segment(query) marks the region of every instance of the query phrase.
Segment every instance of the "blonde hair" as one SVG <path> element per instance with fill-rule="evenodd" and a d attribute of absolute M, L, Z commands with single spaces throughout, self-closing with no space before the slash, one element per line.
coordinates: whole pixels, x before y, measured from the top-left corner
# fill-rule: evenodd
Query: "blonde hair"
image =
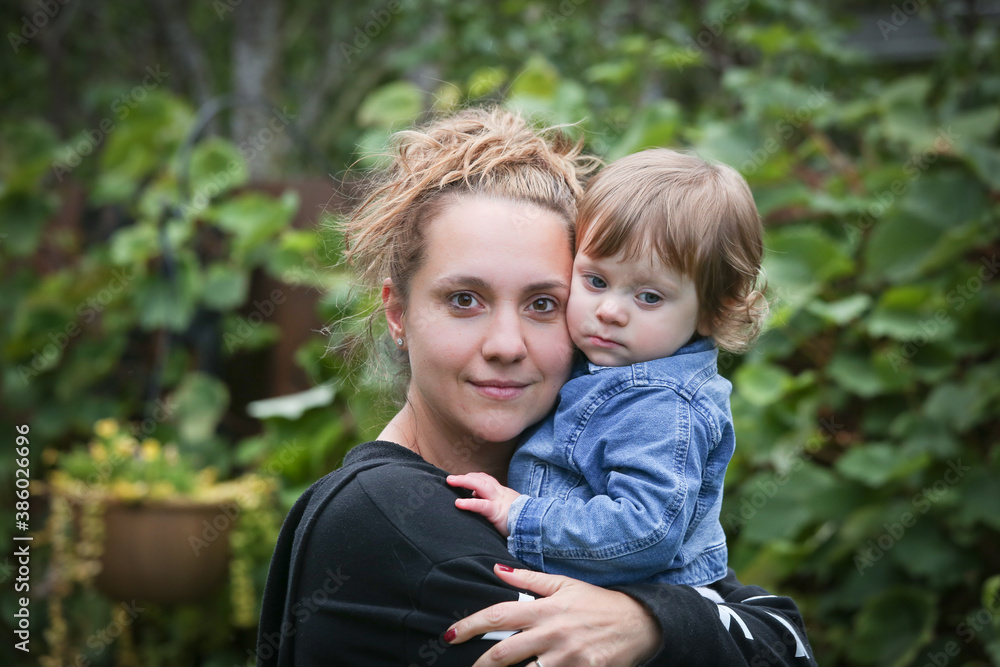
<path fill-rule="evenodd" d="M 597 159 L 580 155 L 581 145 L 570 141 L 555 128 L 536 132 L 521 116 L 498 108 L 471 108 L 419 128 L 398 132 L 392 139 L 391 165 L 376 181 L 371 192 L 342 225 L 346 246 L 345 259 L 356 268 L 363 282 L 374 289 L 388 276 L 404 295 L 414 272 L 418 269 L 423 255 L 423 232 L 426 225 L 453 197 L 468 194 L 531 203 L 562 215 L 572 233 L 583 176 L 597 165 Z"/>
<path fill-rule="evenodd" d="M 345 261 L 354 267 L 364 288 L 378 289 L 389 276 L 405 308 L 413 275 L 420 267 L 425 254 L 425 231 L 428 225 L 447 206 L 463 195 L 477 195 L 505 200 L 530 203 L 556 213 L 566 220 L 568 244 L 571 252 L 578 200 L 582 193 L 581 179 L 600 162 L 595 158 L 581 155 L 582 142 L 572 142 L 556 128 L 535 131 L 522 116 L 499 108 L 470 108 L 420 127 L 396 133 L 392 139 L 388 168 L 373 177 L 370 192 L 340 226 L 345 242 Z M 378 311 L 371 314 L 369 326 L 378 315 Z M 405 353 L 396 357 L 405 362 Z"/>
<path fill-rule="evenodd" d="M 724 164 L 707 162 L 699 157 L 667 149 L 649 149 L 617 160 L 593 177 L 580 203 L 577 228 L 578 250 L 598 259 L 621 255 L 628 261 L 637 260 L 655 252 L 664 265 L 694 280 L 699 302 L 699 323 L 709 327 L 718 347 L 733 352 L 743 352 L 758 336 L 767 308 L 763 285 L 758 286 L 763 252 L 763 229 L 749 186 L 736 170 Z"/>

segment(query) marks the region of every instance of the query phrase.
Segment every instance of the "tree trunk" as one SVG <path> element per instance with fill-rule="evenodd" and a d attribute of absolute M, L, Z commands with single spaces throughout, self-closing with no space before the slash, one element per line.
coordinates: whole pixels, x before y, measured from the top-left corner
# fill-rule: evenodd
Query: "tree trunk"
<path fill-rule="evenodd" d="M 232 138 L 246 156 L 252 180 L 265 180 L 276 177 L 283 153 L 287 150 L 289 133 L 285 125 L 286 121 L 276 100 L 276 79 L 280 58 L 282 38 L 279 25 L 281 16 L 279 0 L 243 0 L 233 13 L 234 26 L 233 55 L 233 92 L 243 103 L 234 108 L 232 118 Z"/>

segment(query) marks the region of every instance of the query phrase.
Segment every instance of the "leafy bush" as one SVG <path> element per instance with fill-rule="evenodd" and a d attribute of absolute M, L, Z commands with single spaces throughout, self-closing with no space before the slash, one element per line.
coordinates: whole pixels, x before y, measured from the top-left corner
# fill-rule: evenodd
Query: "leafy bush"
<path fill-rule="evenodd" d="M 252 648 L 260 598 L 280 519 L 305 484 L 334 468 L 370 422 L 363 416 L 380 404 L 377 385 L 364 389 L 342 379 L 356 376 L 346 359 L 326 353 L 322 335 L 299 352 L 298 359 L 311 380 L 334 388 L 329 402 L 300 419 L 288 419 L 272 440 L 270 428 L 239 445 L 237 432 L 225 427 L 231 391 L 219 378 L 224 364 L 273 344 L 279 333 L 259 304 L 251 304 L 251 282 L 264 274 L 279 282 L 278 301 L 295 288 L 320 294 L 317 317 L 324 321 L 352 313 L 361 305 L 328 255 L 324 227 L 301 230 L 290 225 L 299 203 L 293 191 L 275 197 L 245 188 L 246 159 L 231 143 L 213 137 L 197 143 L 188 157 L 183 147 L 196 117 L 186 102 L 157 91 L 115 128 L 96 154 L 76 164 L 72 175 L 83 187 L 84 220 L 77 226 L 54 218 L 60 202 L 51 184 L 65 151 L 43 123 L 6 124 L 1 138 L 0 249 L 5 289 L 0 297 L 0 346 L 4 353 L 2 422 L 31 426 L 31 476 L 51 479 L 46 496 L 35 486 L 31 527 L 37 533 L 35 571 L 50 587 L 32 585 L 32 599 L 49 603 L 32 605 L 38 646 L 45 639 L 56 656 L 77 656 L 98 665 L 112 658 L 149 664 L 191 664 L 206 652 L 224 664 L 245 660 L 244 650 Z M 204 496 L 222 488 L 238 491 L 241 504 L 232 542 L 232 587 L 205 608 L 146 604 L 138 617 L 93 590 L 93 568 L 70 566 L 78 556 L 91 565 L 100 554 L 100 531 L 66 548 L 67 532 L 74 523 L 55 487 L 69 475 L 80 479 L 71 490 L 96 491 L 98 485 L 87 481 L 95 474 L 117 499 L 140 501 Z M 280 505 L 247 512 L 260 498 L 236 485 L 216 484 L 258 470 L 282 483 Z M 100 509 L 87 494 L 82 509 L 85 526 L 100 525 Z M 96 423 L 97 436 L 89 448 L 60 453 L 90 438 Z M 93 639 L 111 626 L 125 639 Z M 75 190 L 58 191 L 71 212 Z M 127 432 L 113 432 L 115 423 L 128 424 Z M 12 521 L 0 533 L 10 539 Z"/>
<path fill-rule="evenodd" d="M 871 10 L 782 1 L 755 3 L 504 2 L 485 7 L 431 0 L 432 18 L 405 11 L 358 59 L 358 85 L 377 86 L 346 117 L 339 106 L 330 150 L 343 165 L 380 146 L 390 131 L 416 118 L 426 107 L 497 101 L 537 115 L 540 123 L 576 123 L 568 129 L 608 161 L 649 146 L 684 146 L 737 167 L 749 180 L 765 223 L 773 314 L 769 329 L 751 355 L 722 358 L 723 372 L 732 379 L 738 448 L 728 474 L 723 513 L 733 565 L 743 579 L 795 597 L 801 604 L 821 665 L 1000 664 L 1000 464 L 997 452 L 1000 361 L 994 325 L 1000 317 L 996 256 L 1000 246 L 1000 41 L 995 23 L 973 20 L 974 4 Z M 186 333 L 205 329 L 232 354 L 263 349 L 281 336 L 270 324 L 250 321 L 244 307 L 252 276 L 263 274 L 329 294 L 318 306 L 326 323 L 370 306 L 334 265 L 336 240 L 288 226 L 295 199 L 234 191 L 247 176 L 241 154 L 224 140 L 203 141 L 191 156 L 191 198 L 181 195 L 179 149 L 193 122 L 193 110 L 177 98 L 155 90 L 91 155 L 71 163 L 80 135 L 61 143 L 47 124 L 33 120 L 5 123 L 0 131 L 0 348 L 4 352 L 2 421 L 28 416 L 39 439 L 60 448 L 88 433 L 99 418 L 134 419 L 166 442 L 185 428 L 220 471 L 257 467 L 281 475 L 285 504 L 378 427 L 384 402 L 376 384 L 358 381 L 362 369 L 311 341 L 297 355 L 310 378 L 334 390 L 320 402 L 268 411 L 262 432 L 233 446 L 224 433 L 201 431 L 197 397 L 169 409 L 157 401 L 182 385 L 200 358 Z M 920 20 L 935 28 L 933 61 L 885 62 L 850 47 L 849 32 L 874 24 L 887 48 Z M 48 222 L 67 193 L 53 188 L 53 164 L 68 166 L 100 211 L 82 236 Z M 149 637 L 162 637 L 167 656 L 198 646 L 211 655 L 231 657 L 233 649 L 206 642 L 193 610 L 176 637 L 150 619 Z M 429 95 L 412 82 L 430 78 L 444 81 Z M 10 95 L 16 105 L 36 96 Z"/>

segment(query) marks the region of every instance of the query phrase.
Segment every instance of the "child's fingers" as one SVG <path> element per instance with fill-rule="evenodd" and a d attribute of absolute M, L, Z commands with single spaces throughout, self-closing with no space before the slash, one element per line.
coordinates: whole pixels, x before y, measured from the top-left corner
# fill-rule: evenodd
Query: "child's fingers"
<path fill-rule="evenodd" d="M 474 512 L 483 515 L 490 515 L 492 512 L 491 504 L 489 501 L 475 498 L 460 498 L 456 500 L 456 508 Z"/>
<path fill-rule="evenodd" d="M 493 487 L 490 483 L 491 479 L 484 475 L 478 474 L 469 474 L 465 475 L 449 475 L 446 480 L 450 485 L 474 491 L 479 497 L 488 497 Z"/>

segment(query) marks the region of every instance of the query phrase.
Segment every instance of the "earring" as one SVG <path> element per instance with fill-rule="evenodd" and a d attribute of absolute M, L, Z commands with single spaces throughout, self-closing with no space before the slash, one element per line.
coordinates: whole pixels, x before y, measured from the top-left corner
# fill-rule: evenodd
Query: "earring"
<path fill-rule="evenodd" d="M 402 346 L 404 342 L 403 338 L 397 338 L 396 341 L 397 345 L 401 347 Z"/>

